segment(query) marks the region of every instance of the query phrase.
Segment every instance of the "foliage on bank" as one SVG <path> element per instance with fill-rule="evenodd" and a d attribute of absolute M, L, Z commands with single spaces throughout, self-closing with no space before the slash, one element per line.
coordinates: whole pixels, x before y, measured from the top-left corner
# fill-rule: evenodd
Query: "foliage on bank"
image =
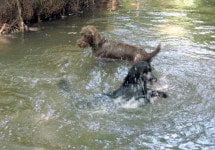
<path fill-rule="evenodd" d="M 62 16 L 66 16 L 72 13 L 81 12 L 86 9 L 89 9 L 95 7 L 98 3 L 100 4 L 106 1 L 104 0 L 100 0 L 102 1 L 96 0 L 1 0 L 0 11 L 0 34 L 6 34 L 11 32 L 15 30 L 22 31 L 28 30 L 28 25 L 32 23 L 35 23 L 48 20 L 51 18 L 61 18 Z"/>

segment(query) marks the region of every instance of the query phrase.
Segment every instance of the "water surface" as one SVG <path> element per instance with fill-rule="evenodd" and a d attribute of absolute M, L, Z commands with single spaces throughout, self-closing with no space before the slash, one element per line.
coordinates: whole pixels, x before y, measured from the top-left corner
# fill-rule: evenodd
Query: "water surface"
<path fill-rule="evenodd" d="M 215 1 L 192 0 L 186 1 L 175 0 L 170 2 L 165 0 L 153 1 L 134 1 L 130 0 L 116 8 L 114 7 L 107 9 L 75 16 L 71 16 L 62 20 L 42 23 L 40 31 L 36 32 L 21 33 L 5 37 L 0 37 L 0 126 L 0 141 L 1 149 L 37 149 L 41 150 L 46 149 L 143 149 L 215 149 L 215 100 L 215 22 L 214 18 L 215 12 Z M 90 48 L 84 49 L 78 48 L 75 43 L 78 38 L 81 27 L 89 24 L 94 25 L 100 30 L 102 35 L 110 39 L 144 47 L 149 51 L 153 49 L 161 42 L 163 50 L 153 59 L 152 64 L 154 71 L 159 81 L 154 87 L 168 93 L 169 98 L 156 100 L 153 104 L 148 104 L 140 108 L 126 109 L 116 106 L 114 102 L 101 94 L 116 89 L 122 81 L 132 63 L 124 61 L 115 61 L 111 62 L 95 59 L 92 55 Z"/>

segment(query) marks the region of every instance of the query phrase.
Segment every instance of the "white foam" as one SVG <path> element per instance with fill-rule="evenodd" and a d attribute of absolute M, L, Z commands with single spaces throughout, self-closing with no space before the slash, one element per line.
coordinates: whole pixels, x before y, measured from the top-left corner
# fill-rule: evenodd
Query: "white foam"
<path fill-rule="evenodd" d="M 145 100 L 146 99 L 142 98 L 139 99 L 137 101 L 134 97 L 128 100 L 126 100 L 121 97 L 114 99 L 114 101 L 117 106 L 117 107 L 121 108 L 130 109 L 134 109 L 139 107 L 145 105 Z"/>

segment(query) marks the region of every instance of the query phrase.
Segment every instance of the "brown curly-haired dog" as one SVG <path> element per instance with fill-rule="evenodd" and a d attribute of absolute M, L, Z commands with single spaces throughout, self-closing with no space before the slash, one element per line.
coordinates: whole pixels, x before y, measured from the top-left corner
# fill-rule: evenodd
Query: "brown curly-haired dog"
<path fill-rule="evenodd" d="M 127 44 L 108 40 L 101 36 L 99 32 L 94 26 L 90 25 L 82 27 L 81 32 L 80 30 L 81 37 L 78 41 L 77 39 L 77 45 L 82 48 L 88 47 L 89 46 L 91 47 L 93 51 L 93 55 L 100 58 L 104 58 L 119 59 L 133 61 L 135 62 L 140 61 L 151 61 L 152 58 L 159 52 L 161 48 L 160 43 L 157 47 L 153 52 L 149 53 L 148 53 L 142 48 L 141 48 Z"/>

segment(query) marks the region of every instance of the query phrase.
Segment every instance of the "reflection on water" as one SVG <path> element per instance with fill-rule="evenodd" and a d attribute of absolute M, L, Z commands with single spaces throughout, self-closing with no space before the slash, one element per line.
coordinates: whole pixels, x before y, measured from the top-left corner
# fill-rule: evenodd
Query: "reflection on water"
<path fill-rule="evenodd" d="M 153 1 L 146 0 L 142 1 L 128 1 L 118 7 L 114 6 L 115 1 L 111 1 L 109 10 L 98 13 L 87 13 L 80 16 L 71 16 L 63 20 L 43 23 L 39 31 L 13 35 L 13 37 L 0 37 L 0 67 L 1 71 L 0 78 L 0 144 L 2 149 L 214 149 L 215 137 L 215 119 L 214 115 L 215 111 L 215 76 L 215 28 L 214 23 L 215 5 L 214 1 L 191 0 L 187 1 L 178 0 L 174 1 L 159 0 Z M 154 72 L 159 80 L 155 88 L 166 91 L 170 97 L 166 99 L 158 99 L 152 104 L 145 105 L 141 108 L 125 109 L 119 107 L 109 98 L 102 94 L 119 88 L 132 63 L 123 61 L 104 61 L 93 58 L 89 48 L 82 50 L 77 47 L 75 43 L 79 37 L 78 33 L 85 24 L 95 25 L 105 37 L 135 45 L 145 47 L 147 51 L 153 49 L 160 41 L 162 45 L 162 50 L 152 62 Z"/>

